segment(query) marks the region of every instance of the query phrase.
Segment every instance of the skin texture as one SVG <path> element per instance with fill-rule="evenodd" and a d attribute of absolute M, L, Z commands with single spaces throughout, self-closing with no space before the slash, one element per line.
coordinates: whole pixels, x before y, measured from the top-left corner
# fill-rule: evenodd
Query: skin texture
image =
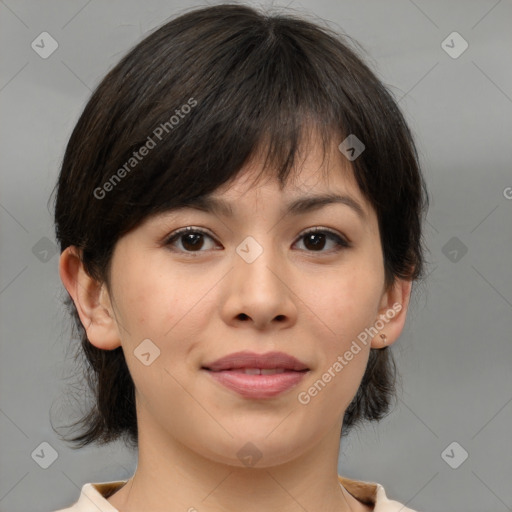
<path fill-rule="evenodd" d="M 149 218 L 118 241 L 113 256 L 110 288 L 89 278 L 71 246 L 64 251 L 60 261 L 60 277 L 74 300 L 91 344 L 109 351 L 121 345 L 135 386 L 139 436 L 139 463 L 133 478 L 107 501 L 122 512 L 194 510 L 203 511 L 364 511 L 370 510 L 339 485 L 337 475 L 340 434 L 344 412 L 357 391 L 367 363 L 370 347 L 382 349 L 383 341 L 379 334 L 360 345 L 361 351 L 305 406 L 297 400 L 298 393 L 308 389 L 351 345 L 358 335 L 398 303 L 403 307 L 382 328 L 389 346 L 398 338 L 404 326 L 412 282 L 398 279 L 390 290 L 384 290 L 384 266 L 376 213 L 360 192 L 348 163 L 334 145 L 327 163 L 317 145 L 310 147 L 294 178 L 282 191 L 273 177 L 262 180 L 255 186 L 251 179 L 262 163 L 252 159 L 232 183 L 215 190 L 214 196 L 229 201 L 236 215 L 231 218 L 190 208 Z M 276 350 L 291 354 L 306 364 L 310 371 L 298 386 L 271 399 L 258 400 L 246 399 L 219 384 L 200 368 L 204 364 L 241 349 L 261 353 Z M 282 217 L 284 206 L 296 197 L 336 191 L 354 198 L 365 210 L 364 222 L 348 205 L 333 204 L 296 216 Z M 183 236 L 167 247 L 164 242 L 173 231 L 190 225 L 208 231 L 199 249 L 191 250 Z M 350 241 L 350 248 L 338 247 L 329 237 L 315 249 L 302 234 L 314 227 L 329 228 Z M 264 252 L 249 264 L 234 251 L 247 236 L 253 236 Z M 147 338 L 160 349 L 160 355 L 147 367 L 133 352 Z M 245 465 L 236 453 L 250 441 L 262 456 L 252 468 Z"/>

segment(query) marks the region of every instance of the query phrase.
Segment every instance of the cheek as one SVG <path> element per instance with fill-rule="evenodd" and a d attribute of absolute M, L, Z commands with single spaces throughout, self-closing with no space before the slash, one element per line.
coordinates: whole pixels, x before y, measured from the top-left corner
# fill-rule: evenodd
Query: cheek
<path fill-rule="evenodd" d="M 311 335 L 316 341 L 319 366 L 313 380 L 309 385 L 314 385 L 315 389 L 309 388 L 309 392 L 318 397 L 317 406 L 323 410 L 333 412 L 337 415 L 348 406 L 359 386 L 368 361 L 371 338 L 364 332 L 376 321 L 384 277 L 379 266 L 363 256 L 359 259 L 358 263 L 344 269 L 339 269 L 328 279 L 322 279 L 316 286 L 306 302 L 314 314 L 314 321 L 310 323 Z M 305 286 L 301 293 L 306 293 Z"/>
<path fill-rule="evenodd" d="M 117 308 L 127 329 L 129 338 L 133 338 L 142 336 L 160 338 L 176 325 L 190 307 L 188 303 L 193 300 L 192 286 L 187 287 L 186 280 L 181 273 L 166 267 L 166 261 L 146 254 L 141 251 L 132 251 L 129 258 L 119 258 L 117 268 L 117 275 L 113 276 L 116 285 L 114 292 L 116 299 Z"/>
<path fill-rule="evenodd" d="M 326 330 L 329 334 L 328 339 L 334 341 L 335 348 L 341 350 L 345 344 L 355 337 L 376 320 L 382 291 L 382 277 L 378 269 L 373 269 L 369 266 L 353 266 L 336 272 L 329 278 L 324 278 L 320 281 L 316 281 L 314 291 L 309 297 L 308 302 L 311 309 L 317 316 L 318 321 L 324 324 L 322 332 Z"/>
<path fill-rule="evenodd" d="M 125 353 L 133 352 L 143 340 L 150 339 L 160 350 L 158 363 L 181 373 L 184 369 L 183 362 L 199 341 L 211 314 L 205 311 L 215 307 L 214 285 L 219 280 L 217 275 L 198 275 L 198 267 L 190 264 L 188 268 L 170 263 L 170 259 L 161 254 L 151 256 L 134 254 L 117 268 L 122 268 L 122 273 L 118 272 L 115 292 L 119 323 L 124 331 L 122 338 Z"/>
<path fill-rule="evenodd" d="M 162 291 L 166 284 L 159 278 L 158 273 L 150 269 L 139 269 L 135 266 L 126 271 L 119 283 L 117 290 L 117 303 L 126 331 L 127 338 L 134 342 L 140 337 L 147 338 L 158 337 L 157 325 L 161 327 L 164 320 L 162 314 L 165 310 L 169 310 L 168 303 L 170 299 L 169 295 L 163 296 Z"/>

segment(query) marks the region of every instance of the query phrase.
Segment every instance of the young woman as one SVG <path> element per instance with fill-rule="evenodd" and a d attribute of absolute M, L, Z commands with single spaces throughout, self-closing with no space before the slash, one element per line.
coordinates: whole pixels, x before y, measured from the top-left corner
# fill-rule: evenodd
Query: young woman
<path fill-rule="evenodd" d="M 66 150 L 56 190 L 55 209 L 56 234 L 61 247 L 60 272 L 80 336 L 96 404 L 80 422 L 81 433 L 70 440 L 79 445 L 104 444 L 122 438 L 138 451 L 138 466 L 130 480 L 85 484 L 77 502 L 65 511 L 173 512 L 177 511 L 384 512 L 412 510 L 388 498 L 382 485 L 346 478 L 337 473 L 340 437 L 361 421 L 379 421 L 388 411 L 394 394 L 395 370 L 390 348 L 404 327 L 413 281 L 423 278 L 424 259 L 422 219 L 429 202 L 413 138 L 393 98 L 341 35 L 297 16 L 264 14 L 248 6 L 226 4 L 191 10 L 160 27 L 130 51 L 97 87 L 75 127 Z"/>

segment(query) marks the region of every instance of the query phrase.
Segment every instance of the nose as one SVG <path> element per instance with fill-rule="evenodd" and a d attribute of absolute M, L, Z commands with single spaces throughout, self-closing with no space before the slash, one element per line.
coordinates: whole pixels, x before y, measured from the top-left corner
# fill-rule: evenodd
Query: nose
<path fill-rule="evenodd" d="M 222 305 L 222 315 L 225 322 L 233 326 L 241 327 L 245 324 L 250 327 L 260 330 L 291 327 L 297 321 L 297 298 L 293 292 L 293 269 L 287 265 L 284 256 L 279 257 L 271 247 L 271 243 L 259 244 L 253 237 L 249 237 L 239 245 L 234 255 L 232 269 L 226 277 L 225 286 L 225 299 Z"/>

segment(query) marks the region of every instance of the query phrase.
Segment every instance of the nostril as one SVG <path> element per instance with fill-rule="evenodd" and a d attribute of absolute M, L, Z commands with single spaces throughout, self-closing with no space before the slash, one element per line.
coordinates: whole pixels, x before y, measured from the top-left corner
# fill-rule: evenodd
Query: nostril
<path fill-rule="evenodd" d="M 247 320 L 249 318 L 248 315 L 241 313 L 240 315 L 239 313 L 239 318 L 242 320 Z"/>

